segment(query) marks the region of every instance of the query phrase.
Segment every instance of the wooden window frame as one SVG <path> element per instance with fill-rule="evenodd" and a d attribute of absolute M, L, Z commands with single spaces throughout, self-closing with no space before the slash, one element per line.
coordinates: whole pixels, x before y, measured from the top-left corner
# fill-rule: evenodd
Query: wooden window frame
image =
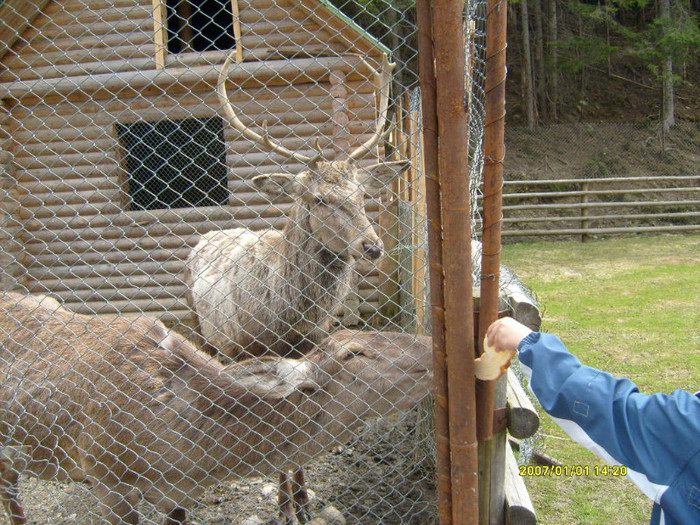
<path fill-rule="evenodd" d="M 167 0 L 152 0 L 154 19 L 155 64 L 157 69 L 163 69 L 166 65 L 166 58 L 169 53 L 168 49 L 167 4 Z M 243 49 L 241 43 L 241 29 L 240 14 L 238 0 L 231 0 L 231 5 L 233 18 L 234 46 L 236 53 L 236 62 L 243 62 Z"/>

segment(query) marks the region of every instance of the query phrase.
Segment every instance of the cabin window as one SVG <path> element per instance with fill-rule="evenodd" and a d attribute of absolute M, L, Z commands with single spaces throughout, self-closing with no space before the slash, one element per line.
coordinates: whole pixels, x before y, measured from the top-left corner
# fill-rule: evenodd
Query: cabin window
<path fill-rule="evenodd" d="M 178 53 L 195 51 L 200 52 L 204 51 L 232 49 L 235 45 L 232 0 L 166 0 L 167 18 L 167 48 L 169 53 Z"/>
<path fill-rule="evenodd" d="M 214 117 L 205 119 L 166 120 L 155 122 L 137 122 L 117 125 L 118 138 L 125 152 L 125 166 L 128 173 L 128 189 L 131 210 L 147 210 L 226 205 L 229 197 L 222 118 Z"/>

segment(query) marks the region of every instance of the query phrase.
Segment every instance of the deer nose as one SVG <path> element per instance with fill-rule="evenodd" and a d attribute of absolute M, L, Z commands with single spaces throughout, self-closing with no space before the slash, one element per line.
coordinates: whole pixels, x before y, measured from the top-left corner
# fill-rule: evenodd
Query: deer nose
<path fill-rule="evenodd" d="M 383 248 L 381 244 L 374 243 L 372 242 L 366 241 L 362 244 L 365 251 L 365 255 L 370 259 L 377 259 L 381 256 L 383 252 Z"/>

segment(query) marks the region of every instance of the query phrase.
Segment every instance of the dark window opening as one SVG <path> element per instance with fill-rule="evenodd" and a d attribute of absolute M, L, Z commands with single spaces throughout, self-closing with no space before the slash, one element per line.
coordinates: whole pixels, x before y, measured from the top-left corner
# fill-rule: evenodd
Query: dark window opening
<path fill-rule="evenodd" d="M 204 119 L 167 120 L 156 122 L 137 122 L 129 124 L 117 124 L 117 131 L 120 143 L 126 152 L 126 168 L 129 174 L 129 194 L 131 198 L 131 210 L 149 210 L 224 205 L 228 203 L 229 195 L 222 120 L 218 117 Z"/>
<path fill-rule="evenodd" d="M 193 51 L 201 52 L 203 51 L 232 49 L 235 44 L 233 24 L 233 14 L 231 0 L 167 0 L 168 52 L 173 53 L 179 53 Z"/>

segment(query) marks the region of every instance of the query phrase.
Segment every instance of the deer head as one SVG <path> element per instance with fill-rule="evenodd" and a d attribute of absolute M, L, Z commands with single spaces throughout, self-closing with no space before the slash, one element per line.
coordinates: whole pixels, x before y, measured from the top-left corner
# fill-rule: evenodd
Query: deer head
<path fill-rule="evenodd" d="M 267 151 L 273 151 L 294 159 L 306 165 L 307 169 L 297 174 L 278 173 L 253 177 L 253 184 L 273 198 L 283 195 L 291 196 L 298 205 L 292 212 L 290 218 L 295 224 L 301 224 L 321 246 L 342 258 L 355 259 L 362 257 L 375 260 L 383 254 L 383 246 L 364 211 L 364 193 L 382 188 L 394 177 L 409 167 L 409 161 L 385 162 L 366 167 L 358 167 L 357 160 L 372 150 L 382 136 L 387 114 L 391 71 L 395 65 L 390 63 L 384 54 L 381 71 L 374 76 L 375 87 L 379 92 L 379 117 L 373 135 L 356 149 L 348 153 L 346 160 L 327 161 L 323 159 L 322 150 L 317 139 L 315 145 L 317 153 L 311 157 L 289 150 L 271 139 L 263 122 L 263 134 L 255 132 L 241 122 L 229 100 L 226 88 L 226 81 L 234 53 L 230 53 L 222 66 L 217 85 L 217 92 L 225 114 L 232 127 Z"/>

